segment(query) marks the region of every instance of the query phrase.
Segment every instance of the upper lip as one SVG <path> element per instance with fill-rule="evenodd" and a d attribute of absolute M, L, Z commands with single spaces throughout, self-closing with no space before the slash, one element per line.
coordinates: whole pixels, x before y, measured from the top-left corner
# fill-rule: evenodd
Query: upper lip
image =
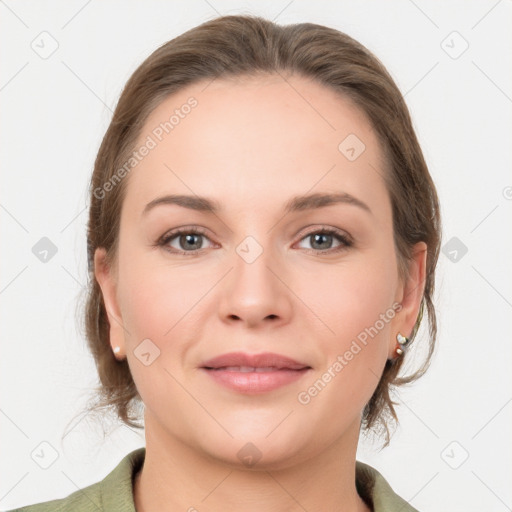
<path fill-rule="evenodd" d="M 250 354 L 239 352 L 234 352 L 221 355 L 205 361 L 201 366 L 205 368 L 239 367 L 238 366 L 258 368 L 259 367 L 273 367 L 279 369 L 286 369 L 299 370 L 305 368 L 310 368 L 310 366 L 285 356 L 271 352 L 256 354 Z"/>

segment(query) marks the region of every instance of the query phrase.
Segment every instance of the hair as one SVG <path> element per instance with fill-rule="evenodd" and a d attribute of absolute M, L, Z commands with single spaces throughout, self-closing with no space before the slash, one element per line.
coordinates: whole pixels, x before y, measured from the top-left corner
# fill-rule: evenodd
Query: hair
<path fill-rule="evenodd" d="M 441 241 L 440 209 L 437 194 L 414 130 L 409 112 L 399 89 L 381 61 L 361 44 L 346 34 L 332 28 L 312 23 L 302 23 L 281 26 L 258 16 L 244 15 L 229 15 L 213 19 L 187 31 L 156 49 L 135 71 L 125 85 L 97 154 L 90 183 L 90 202 L 87 236 L 89 271 L 84 316 L 86 339 L 96 365 L 101 385 L 94 390 L 95 403 L 88 408 L 88 413 L 113 407 L 118 418 L 129 427 L 143 428 L 133 408 L 142 403 L 126 360 L 118 361 L 113 355 L 109 341 L 109 323 L 101 290 L 93 272 L 94 251 L 100 247 L 105 248 L 107 264 L 115 266 L 117 259 L 121 207 L 125 196 L 127 179 L 122 180 L 101 198 L 95 192 L 113 179 L 129 158 L 149 114 L 168 96 L 198 81 L 220 78 L 241 78 L 283 73 L 313 79 L 351 101 L 364 112 L 375 130 L 385 158 L 384 180 L 392 203 L 393 233 L 400 279 L 407 279 L 413 245 L 423 240 L 427 246 L 426 277 L 420 312 L 410 339 L 413 344 L 426 307 L 429 327 L 426 343 L 426 354 L 420 367 L 407 376 L 398 376 L 405 357 L 387 361 L 375 391 L 363 410 L 361 425 L 365 431 L 384 432 L 387 446 L 390 440 L 388 420 L 398 420 L 390 394 L 391 388 L 412 382 L 422 376 L 429 367 L 434 350 L 437 333 L 436 315 L 433 300 L 436 267 Z"/>

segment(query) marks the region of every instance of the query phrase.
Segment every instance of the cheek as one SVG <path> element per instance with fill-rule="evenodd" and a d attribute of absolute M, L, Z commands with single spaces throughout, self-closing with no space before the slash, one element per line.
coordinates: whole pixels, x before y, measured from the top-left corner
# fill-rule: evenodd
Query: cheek
<path fill-rule="evenodd" d="M 133 266 L 129 274 L 124 279 L 121 293 L 122 299 L 122 312 L 126 327 L 130 334 L 130 342 L 135 343 L 140 338 L 150 338 L 158 345 L 166 332 L 177 322 L 177 317 L 180 310 L 180 295 L 175 292 L 176 287 L 170 281 L 166 287 L 162 281 L 162 276 L 158 279 L 154 272 L 146 270 L 137 271 Z"/>
<path fill-rule="evenodd" d="M 147 255 L 133 256 L 121 270 L 120 300 L 124 322 L 127 347 L 132 353 L 134 365 L 133 372 L 137 387 L 143 388 L 146 377 L 157 378 L 155 369 L 161 369 L 163 382 L 168 384 L 170 372 L 178 378 L 182 375 L 184 365 L 189 363 L 186 357 L 194 343 L 202 337 L 202 327 L 208 319 L 215 315 L 215 310 L 208 293 L 212 286 L 212 271 L 200 265 L 173 267 L 167 261 L 151 262 Z M 149 374 L 138 361 L 142 353 L 148 353 L 152 361 Z M 147 384 L 154 387 L 153 383 Z"/>
<path fill-rule="evenodd" d="M 371 396 L 386 361 L 391 330 L 391 322 L 395 315 L 393 307 L 394 275 L 392 268 L 384 269 L 375 260 L 375 264 L 347 265 L 345 269 L 317 273 L 314 282 L 315 286 L 304 286 L 301 297 L 318 316 L 312 316 L 311 321 L 315 328 L 316 333 L 315 337 L 323 357 L 322 364 L 324 370 L 336 375 L 334 388 L 343 389 L 342 393 L 331 396 L 332 400 L 343 400 L 351 396 L 358 396 L 363 401 Z"/>
<path fill-rule="evenodd" d="M 317 270 L 314 274 L 314 279 L 304 279 L 297 294 L 315 315 L 313 319 L 323 333 L 322 338 L 336 340 L 342 345 L 368 327 L 372 326 L 393 304 L 395 276 L 391 268 L 383 268 L 380 261 L 358 261 L 354 260 L 338 268 L 328 268 Z"/>
<path fill-rule="evenodd" d="M 161 409 L 163 401 L 167 401 L 177 408 L 190 406 L 190 398 L 177 383 L 182 381 L 182 367 L 190 337 L 199 324 L 198 320 L 194 315 L 194 305 L 205 294 L 205 290 L 198 290 L 194 280 L 190 280 L 185 273 L 147 264 L 138 264 L 135 257 L 124 270 L 121 293 L 122 313 L 125 320 L 127 349 L 132 355 L 128 359 L 135 384 L 144 404 L 153 411 Z M 166 421 L 169 425 L 182 420 L 169 416 Z"/>
<path fill-rule="evenodd" d="M 211 280 L 200 265 L 174 265 L 166 258 L 162 248 L 149 249 L 134 237 L 127 239 L 125 246 L 121 249 L 120 254 L 131 255 L 120 261 L 120 283 L 119 296 L 123 317 L 126 321 L 126 328 L 129 330 L 132 344 L 145 338 L 150 338 L 162 349 L 166 340 L 171 338 L 174 332 L 187 323 L 189 312 L 205 293 L 203 289 Z"/>
<path fill-rule="evenodd" d="M 326 439 L 334 439 L 354 421 L 358 419 L 377 386 L 387 358 L 391 322 L 394 317 L 392 272 L 383 272 L 379 265 L 367 265 L 368 261 L 364 264 L 347 264 L 346 269 L 317 274 L 314 288 L 303 287 L 303 294 L 308 288 L 311 294 L 303 299 L 321 317 L 322 323 L 316 318 L 308 319 L 307 324 L 322 357 L 322 362 L 315 374 L 300 390 L 296 398 L 300 412 L 315 429 L 321 429 Z"/>

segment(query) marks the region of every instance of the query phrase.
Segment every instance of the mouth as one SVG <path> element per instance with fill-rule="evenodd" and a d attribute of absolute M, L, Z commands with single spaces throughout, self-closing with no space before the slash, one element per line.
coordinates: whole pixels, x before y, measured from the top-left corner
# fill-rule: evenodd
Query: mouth
<path fill-rule="evenodd" d="M 200 369 L 206 372 L 216 383 L 235 391 L 248 394 L 256 394 L 268 392 L 296 381 L 312 370 L 311 366 L 282 355 L 270 353 L 258 354 L 254 355 L 241 353 L 231 353 L 219 356 L 204 362 Z"/>
<path fill-rule="evenodd" d="M 232 371 L 250 372 L 256 369 L 262 371 L 269 371 L 286 369 L 293 370 L 299 370 L 311 367 L 306 364 L 281 354 L 271 353 L 250 354 L 241 352 L 233 352 L 220 355 L 206 361 L 202 364 L 202 368 L 213 369 L 236 369 Z"/>
<path fill-rule="evenodd" d="M 272 372 L 286 370 L 298 371 L 308 369 L 306 367 L 296 368 L 297 369 L 285 367 L 281 368 L 275 367 L 261 367 L 239 366 L 227 366 L 225 367 L 205 367 L 205 369 L 210 370 L 217 371 L 221 370 L 225 371 L 245 373 L 250 373 L 254 372 L 257 373 Z"/>

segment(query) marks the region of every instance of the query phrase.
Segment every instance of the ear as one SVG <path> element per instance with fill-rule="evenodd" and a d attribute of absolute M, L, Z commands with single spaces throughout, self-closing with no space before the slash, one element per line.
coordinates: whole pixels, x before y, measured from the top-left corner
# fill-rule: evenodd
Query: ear
<path fill-rule="evenodd" d="M 110 327 L 109 336 L 110 343 L 113 351 L 118 346 L 119 350 L 115 355 L 117 359 L 124 359 L 126 356 L 126 352 L 123 321 L 117 298 L 117 277 L 113 269 L 108 266 L 106 259 L 106 250 L 102 247 L 95 249 L 94 260 L 94 273 L 102 292 Z"/>
<path fill-rule="evenodd" d="M 418 317 L 424 292 L 426 272 L 427 246 L 424 242 L 419 242 L 412 248 L 412 256 L 409 265 L 409 275 L 407 280 L 401 284 L 397 292 L 396 300 L 402 307 L 395 318 L 393 334 L 389 348 L 388 358 L 393 360 L 396 356 L 395 350 L 397 343 L 396 336 L 399 332 L 403 335 L 409 338 L 412 333 Z"/>

